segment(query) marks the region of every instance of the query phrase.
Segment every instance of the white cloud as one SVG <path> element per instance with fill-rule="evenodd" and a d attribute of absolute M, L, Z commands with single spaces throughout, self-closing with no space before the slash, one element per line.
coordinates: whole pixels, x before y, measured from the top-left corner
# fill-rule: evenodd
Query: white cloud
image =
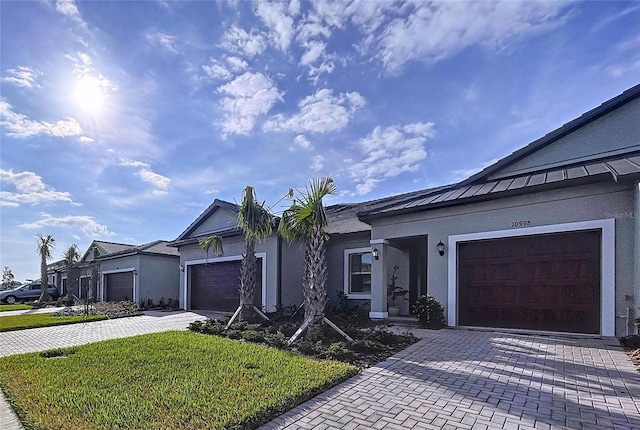
<path fill-rule="evenodd" d="M 256 121 L 259 116 L 267 113 L 278 100 L 282 101 L 283 93 L 279 92 L 275 83 L 268 77 L 261 73 L 246 72 L 234 80 L 218 88 L 218 92 L 226 95 L 220 103 L 224 116 L 222 123 L 223 137 L 232 134 L 249 134 L 253 129 Z"/>
<path fill-rule="evenodd" d="M 292 2 L 289 6 L 282 2 L 258 2 L 255 10 L 256 14 L 271 31 L 270 36 L 275 46 L 283 52 L 287 52 L 291 42 L 295 33 L 293 16 L 300 12 L 299 2 Z"/>
<path fill-rule="evenodd" d="M 313 171 L 318 172 L 324 167 L 324 161 L 325 161 L 324 157 L 320 155 L 317 155 L 313 157 L 312 163 L 310 167 Z"/>
<path fill-rule="evenodd" d="M 467 169 L 463 169 L 455 170 L 452 172 L 454 176 L 454 181 L 459 181 L 467 178 L 481 171 L 487 167 L 492 165 L 496 163 L 499 159 L 497 157 L 486 162 L 481 163 L 481 164 L 471 168 Z"/>
<path fill-rule="evenodd" d="M 294 138 L 294 142 L 299 146 L 304 149 L 305 149 L 309 150 L 314 148 L 313 144 L 303 135 L 298 135 Z"/>
<path fill-rule="evenodd" d="M 83 136 L 79 137 L 80 142 L 85 143 L 90 143 L 94 142 L 94 139 L 86 136 Z"/>
<path fill-rule="evenodd" d="M 172 179 L 154 172 L 149 164 L 135 160 L 130 160 L 120 159 L 120 166 L 125 166 L 139 168 L 137 174 L 143 181 L 152 185 L 157 189 L 153 191 L 153 195 L 162 195 L 166 194 Z"/>
<path fill-rule="evenodd" d="M 399 14 L 386 24 L 381 34 L 376 39 L 369 52 L 382 62 L 386 73 L 397 74 L 406 63 L 417 60 L 433 63 L 453 55 L 466 47 L 477 45 L 483 46 L 489 50 L 498 51 L 525 34 L 543 31 L 558 25 L 559 17 L 568 4 L 564 2 L 517 2 L 451 2 L 417 3 L 410 4 L 414 9 L 407 15 Z"/>
<path fill-rule="evenodd" d="M 308 66 L 314 63 L 323 56 L 326 47 L 326 43 L 321 42 L 317 41 L 311 41 L 304 44 L 303 45 L 306 49 L 305 53 L 301 57 L 299 64 L 303 66 Z"/>
<path fill-rule="evenodd" d="M 211 58 L 211 64 L 202 66 L 206 74 L 213 79 L 226 80 L 231 79 L 234 73 L 240 72 L 246 70 L 249 64 L 241 58 L 233 56 L 224 56 L 224 62 L 213 58 Z"/>
<path fill-rule="evenodd" d="M 11 105 L 5 101 L 0 99 L 0 124 L 5 128 L 5 132 L 8 136 L 20 138 L 25 138 L 42 134 L 58 137 L 80 136 L 83 132 L 81 127 L 77 120 L 69 117 L 52 123 L 44 121 L 37 121 L 29 119 L 27 116 L 14 112 Z"/>
<path fill-rule="evenodd" d="M 321 89 L 314 94 L 306 97 L 298 103 L 300 112 L 288 118 L 278 115 L 265 123 L 264 129 L 278 131 L 283 130 L 301 133 L 309 132 L 314 133 L 323 133 L 339 131 L 343 129 L 357 110 L 364 106 L 365 102 L 364 98 L 357 92 L 342 93 L 335 97 L 331 89 Z"/>
<path fill-rule="evenodd" d="M 265 38 L 259 31 L 253 29 L 249 32 L 235 25 L 233 25 L 223 36 L 220 46 L 232 52 L 243 54 L 249 57 L 253 57 L 258 54 L 261 54 L 266 49 L 267 45 Z"/>
<path fill-rule="evenodd" d="M 79 17 L 80 15 L 74 0 L 56 0 L 56 11 L 64 15 L 72 17 Z"/>
<path fill-rule="evenodd" d="M 174 53 L 178 53 L 176 46 L 176 37 L 174 36 L 159 32 L 147 35 L 147 40 L 153 44 L 159 46 L 167 51 Z"/>
<path fill-rule="evenodd" d="M 69 193 L 56 191 L 55 189 L 44 184 L 41 177 L 34 172 L 26 171 L 15 173 L 11 170 L 6 170 L 0 169 L 0 182 L 11 184 L 16 187 L 16 192 L 0 191 L 0 206 L 18 207 L 22 204 L 29 204 L 34 205 L 47 202 L 60 201 L 73 202 Z"/>
<path fill-rule="evenodd" d="M 41 229 L 55 227 L 64 227 L 75 231 L 79 230 L 87 237 L 93 238 L 98 237 L 112 236 L 116 234 L 108 230 L 108 227 L 97 222 L 90 216 L 74 216 L 70 215 L 61 217 L 56 217 L 46 213 L 42 213 L 40 220 L 30 223 L 21 224 L 20 227 L 31 230 L 36 229 Z"/>
<path fill-rule="evenodd" d="M 7 77 L 3 77 L 0 81 L 14 84 L 23 87 L 29 88 L 36 87 L 40 87 L 36 81 L 37 77 L 42 75 L 42 72 L 36 69 L 35 70 L 25 66 L 19 66 L 15 69 L 10 69 L 6 70 Z"/>
<path fill-rule="evenodd" d="M 428 156 L 424 146 L 425 141 L 434 135 L 434 124 L 430 122 L 424 123 L 413 123 L 402 126 L 396 125 L 385 128 L 377 127 L 368 135 L 359 141 L 358 145 L 364 156 L 363 160 L 347 168 L 349 175 L 356 184 L 356 194 L 361 195 L 367 194 L 386 178 L 393 177 L 405 172 L 413 172 L 419 167 L 419 163 Z"/>

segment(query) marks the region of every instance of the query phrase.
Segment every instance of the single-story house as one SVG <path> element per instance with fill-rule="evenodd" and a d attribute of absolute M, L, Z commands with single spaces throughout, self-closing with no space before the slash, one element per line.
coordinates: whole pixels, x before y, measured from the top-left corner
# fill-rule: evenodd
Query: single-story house
<path fill-rule="evenodd" d="M 394 275 L 397 286 L 410 290 L 406 300 L 400 300 L 401 314 L 408 315 L 411 304 L 422 294 L 432 295 L 444 306 L 449 327 L 478 327 L 623 336 L 632 328 L 640 301 L 640 84 L 458 183 L 362 203 L 329 205 L 328 209 L 330 239 L 327 243 L 329 300 L 336 301 L 336 289 L 352 300 L 370 305 L 370 318 L 387 318 L 387 287 Z M 217 199 L 170 246 L 176 246 L 180 255 L 180 305 L 185 309 L 235 310 L 238 302 L 239 267 L 245 241 L 236 223 L 237 206 Z M 272 312 L 277 306 L 301 304 L 303 245 L 289 244 L 274 234 L 256 245 L 259 260 L 261 292 L 256 295 L 256 304 Z M 206 257 L 197 240 L 215 233 L 223 238 L 224 255 Z"/>
<path fill-rule="evenodd" d="M 177 300 L 179 289 L 179 264 L 180 258 L 176 249 L 167 245 L 167 241 L 158 240 L 142 245 L 134 245 L 94 240 L 77 265 L 70 271 L 62 261 L 49 265 L 49 281 L 56 285 L 64 296 L 69 286 L 77 297 L 82 298 L 86 295 L 97 300 L 110 301 L 132 300 L 138 303 L 149 299 L 158 304 L 161 298 Z"/>

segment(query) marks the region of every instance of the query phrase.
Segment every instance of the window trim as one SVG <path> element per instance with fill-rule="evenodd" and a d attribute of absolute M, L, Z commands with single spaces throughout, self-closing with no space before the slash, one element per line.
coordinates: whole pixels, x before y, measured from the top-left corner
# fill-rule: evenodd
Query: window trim
<path fill-rule="evenodd" d="M 350 293 L 349 289 L 350 285 L 350 277 L 351 273 L 350 268 L 350 256 L 353 254 L 372 253 L 372 247 L 368 247 L 345 249 L 344 252 L 343 272 L 344 278 L 343 287 L 345 295 L 349 299 L 371 299 L 371 293 L 367 294 Z"/>

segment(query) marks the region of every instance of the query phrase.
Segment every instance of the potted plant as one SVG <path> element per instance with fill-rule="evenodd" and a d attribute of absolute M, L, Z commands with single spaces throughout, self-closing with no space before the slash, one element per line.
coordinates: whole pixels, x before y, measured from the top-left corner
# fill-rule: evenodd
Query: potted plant
<path fill-rule="evenodd" d="M 391 282 L 387 286 L 387 296 L 391 302 L 388 306 L 388 312 L 389 316 L 395 316 L 399 315 L 400 311 L 400 307 L 396 304 L 396 300 L 401 298 L 405 299 L 409 291 L 400 287 L 396 285 L 397 278 L 396 272 L 399 268 L 399 266 L 394 266 L 391 278 Z"/>

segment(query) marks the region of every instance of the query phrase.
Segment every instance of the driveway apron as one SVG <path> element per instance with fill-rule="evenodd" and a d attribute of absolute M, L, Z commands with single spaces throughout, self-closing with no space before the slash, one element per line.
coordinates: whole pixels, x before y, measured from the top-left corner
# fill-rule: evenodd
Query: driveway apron
<path fill-rule="evenodd" d="M 441 330 L 427 332 L 424 339 L 386 361 L 305 403 L 265 425 L 261 429 L 481 429 L 640 429 L 640 376 L 615 339 L 600 339 L 518 335 L 470 330 Z"/>

